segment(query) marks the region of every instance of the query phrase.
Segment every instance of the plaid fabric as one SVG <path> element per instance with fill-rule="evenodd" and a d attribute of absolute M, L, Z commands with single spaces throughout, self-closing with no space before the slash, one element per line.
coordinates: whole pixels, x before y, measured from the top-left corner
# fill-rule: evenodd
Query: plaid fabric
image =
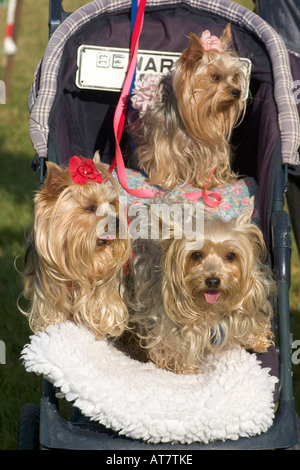
<path fill-rule="evenodd" d="M 278 120 L 282 143 L 282 155 L 283 163 L 292 164 L 299 164 L 298 150 L 300 143 L 300 132 L 299 117 L 295 101 L 292 94 L 293 84 L 290 68 L 288 53 L 281 37 L 265 21 L 249 10 L 229 0 L 148 0 L 147 5 L 152 6 L 174 5 L 184 3 L 191 7 L 212 13 L 256 35 L 265 45 L 272 63 L 274 82 L 274 93 L 278 111 Z M 76 11 L 63 22 L 52 36 L 47 46 L 43 60 L 36 73 L 36 77 L 40 73 L 39 91 L 34 81 L 29 98 L 31 110 L 30 121 L 30 135 L 36 153 L 40 156 L 47 156 L 48 131 L 48 124 L 49 114 L 56 94 L 57 78 L 64 46 L 68 38 L 92 19 L 99 15 L 131 7 L 131 0 L 116 1 L 112 0 L 95 0 Z"/>

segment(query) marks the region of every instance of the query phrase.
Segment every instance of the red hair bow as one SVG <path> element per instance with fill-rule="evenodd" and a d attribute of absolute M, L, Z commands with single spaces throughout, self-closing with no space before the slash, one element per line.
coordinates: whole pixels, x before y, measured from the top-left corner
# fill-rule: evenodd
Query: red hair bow
<path fill-rule="evenodd" d="M 92 159 L 87 159 L 81 156 L 80 157 L 75 155 L 69 161 L 69 169 L 72 175 L 74 183 L 83 185 L 88 181 L 93 181 L 98 183 L 102 183 L 102 176 L 96 168 L 94 163 Z"/>

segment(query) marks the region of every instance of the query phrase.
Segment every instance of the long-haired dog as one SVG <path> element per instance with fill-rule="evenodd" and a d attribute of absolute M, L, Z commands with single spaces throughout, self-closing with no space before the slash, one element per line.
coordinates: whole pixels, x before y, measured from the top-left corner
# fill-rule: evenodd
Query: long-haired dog
<path fill-rule="evenodd" d="M 123 273 L 123 267 L 131 254 L 131 243 L 127 233 L 127 224 L 125 212 L 119 205 L 119 193 L 117 185 L 104 166 L 95 167 L 94 161 L 75 156 L 70 161 L 69 168 L 62 168 L 51 162 L 47 163 L 47 175 L 43 188 L 36 194 L 34 202 L 34 226 L 27 245 L 23 275 L 24 287 L 23 296 L 30 300 L 30 309 L 26 312 L 31 329 L 35 332 L 45 329 L 49 324 L 60 323 L 68 320 L 83 324 L 89 328 L 100 338 L 106 335 L 118 337 L 127 325 L 128 311 L 121 294 Z"/>
<path fill-rule="evenodd" d="M 229 143 L 232 131 L 244 111 L 248 90 L 246 67 L 247 59 L 240 60 L 236 54 L 228 49 L 231 39 L 231 25 L 227 25 L 220 39 L 205 31 L 200 39 L 191 32 L 189 46 L 175 63 L 174 70 L 164 77 L 145 75 L 142 82 L 137 84 L 132 97 L 132 107 L 139 111 L 134 113 L 129 126 L 139 165 L 147 175 L 150 183 L 169 190 L 182 183 L 189 183 L 198 188 L 203 188 L 211 177 L 208 188 L 235 181 L 236 175 L 231 168 L 231 149 Z"/>
<path fill-rule="evenodd" d="M 192 242 L 186 238 L 176 238 L 172 228 L 170 238 L 163 239 L 156 243 L 150 240 L 137 240 L 134 249 L 132 272 L 133 282 L 130 319 L 129 323 L 130 333 L 126 333 L 124 342 L 127 348 L 128 353 L 137 359 L 145 361 L 151 359 L 158 367 L 178 373 L 197 373 L 209 353 L 217 354 L 228 348 L 239 346 L 254 352 L 266 352 L 273 343 L 272 339 L 271 322 L 273 311 L 270 299 L 275 292 L 276 288 L 270 269 L 264 262 L 265 246 L 261 230 L 250 221 L 253 208 L 252 200 L 244 212 L 229 222 L 224 222 L 215 214 L 206 213 L 204 217 L 204 237 L 203 242 L 198 241 Z"/>

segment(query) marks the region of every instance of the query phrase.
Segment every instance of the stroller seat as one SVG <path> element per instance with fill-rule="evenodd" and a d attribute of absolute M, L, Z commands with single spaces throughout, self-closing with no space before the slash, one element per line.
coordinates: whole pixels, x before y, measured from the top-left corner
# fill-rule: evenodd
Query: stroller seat
<path fill-rule="evenodd" d="M 252 63 L 250 87 L 251 96 L 243 122 L 233 131 L 232 142 L 236 150 L 235 170 L 253 180 L 257 186 L 257 208 L 268 251 L 268 260 L 274 270 L 278 286 L 275 329 L 278 337 L 279 373 L 279 389 L 278 408 L 273 423 L 264 431 L 244 438 L 241 434 L 235 439 L 218 437 L 210 443 L 198 439 L 188 444 L 171 444 L 172 438 L 166 438 L 167 442 L 148 442 L 137 436 L 124 437 L 96 423 L 88 423 L 81 419 L 77 422 L 63 419 L 59 414 L 56 393 L 45 370 L 33 370 L 44 375 L 44 392 L 39 410 L 40 416 L 38 423 L 40 434 L 39 443 L 43 448 L 116 449 L 168 449 L 179 450 L 224 449 L 291 448 L 297 443 L 296 421 L 291 372 L 289 310 L 290 257 L 291 248 L 289 234 L 289 219 L 283 208 L 287 179 L 287 166 L 300 164 L 297 152 L 300 140 L 299 118 L 296 106 L 291 99 L 292 82 L 288 53 L 280 37 L 262 20 L 252 12 L 228 0 L 149 0 L 146 5 L 143 30 L 140 39 L 140 50 L 153 52 L 178 53 L 186 47 L 189 32 L 200 33 L 207 28 L 219 36 L 227 23 L 231 23 L 234 47 L 240 56 L 249 58 Z M 98 86 L 78 87 L 78 54 L 82 47 L 130 48 L 132 1 L 95 0 L 69 15 L 63 12 L 59 1 L 51 0 L 52 11 L 59 12 L 52 23 L 50 18 L 51 37 L 44 56 L 36 70 L 29 100 L 30 114 L 30 133 L 36 154 L 32 164 L 43 180 L 45 159 L 64 166 L 74 154 L 92 158 L 96 150 L 100 150 L 101 160 L 110 165 L 114 157 L 115 145 L 112 123 L 120 92 L 102 89 Z M 113 402 L 107 413 L 113 415 Z M 125 135 L 122 147 L 128 147 Z M 58 27 L 58 16 L 63 20 Z"/>

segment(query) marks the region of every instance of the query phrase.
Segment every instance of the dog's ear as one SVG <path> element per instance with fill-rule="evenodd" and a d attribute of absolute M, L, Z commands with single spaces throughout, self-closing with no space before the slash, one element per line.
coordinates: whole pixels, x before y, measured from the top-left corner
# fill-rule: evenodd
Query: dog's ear
<path fill-rule="evenodd" d="M 202 45 L 199 39 L 196 34 L 192 33 L 191 32 L 189 36 L 190 42 L 188 48 L 184 51 L 181 57 L 181 60 L 191 63 L 193 63 L 202 59 L 204 50 Z"/>
<path fill-rule="evenodd" d="M 228 48 L 232 40 L 232 36 L 230 23 L 228 23 L 222 34 L 220 38 L 220 41 L 225 51 Z"/>
<path fill-rule="evenodd" d="M 101 159 L 99 150 L 97 150 L 94 154 L 93 161 L 95 165 L 96 166 L 100 164 L 101 163 Z"/>
<path fill-rule="evenodd" d="M 71 177 L 70 172 L 66 169 L 61 168 L 60 166 L 52 162 L 46 162 L 47 170 L 47 174 L 43 188 L 43 192 L 47 192 L 47 194 L 51 196 L 56 197 L 69 185 L 71 181 Z"/>
<path fill-rule="evenodd" d="M 249 201 L 248 205 L 243 212 L 236 217 L 233 221 L 234 224 L 239 226 L 240 225 L 247 224 L 251 222 L 251 218 L 253 213 L 254 207 L 254 196 L 252 196 Z"/>
<path fill-rule="evenodd" d="M 99 150 L 98 150 L 94 153 L 93 160 L 93 161 L 98 171 L 103 174 L 103 175 L 112 185 L 118 194 L 120 194 L 120 188 L 118 184 L 114 178 L 112 177 L 111 173 L 106 165 L 101 162 L 101 158 Z"/>
<path fill-rule="evenodd" d="M 251 243 L 252 248 L 258 257 L 262 260 L 266 260 L 267 255 L 267 251 L 264 239 L 263 233 L 259 227 L 255 223 L 251 223 L 251 218 L 253 213 L 254 205 L 254 196 L 252 196 L 249 201 L 248 205 L 245 210 L 234 219 L 232 219 L 232 223 L 241 228 L 242 231 L 245 231 Z M 245 227 L 242 226 L 245 225 Z"/>

